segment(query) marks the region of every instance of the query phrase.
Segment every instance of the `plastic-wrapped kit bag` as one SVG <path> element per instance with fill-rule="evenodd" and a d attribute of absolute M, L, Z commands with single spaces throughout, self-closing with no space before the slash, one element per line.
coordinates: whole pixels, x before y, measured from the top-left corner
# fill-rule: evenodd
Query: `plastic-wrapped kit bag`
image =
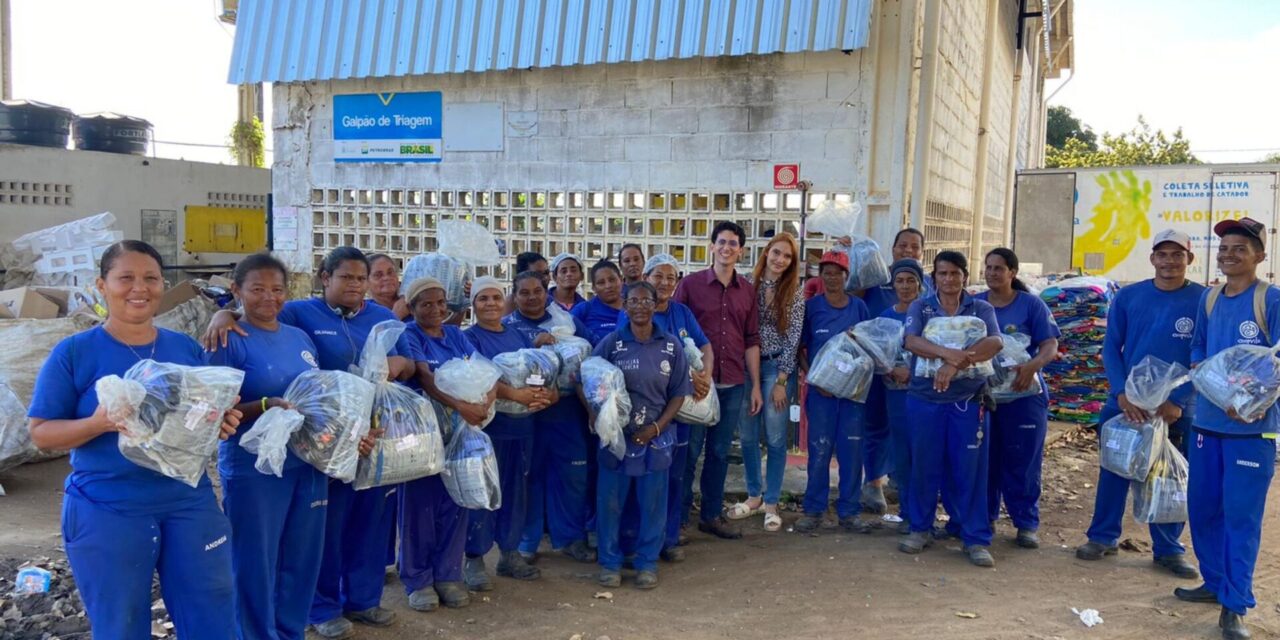
<path fill-rule="evenodd" d="M 1001 334 L 1002 349 L 992 361 L 994 373 L 988 380 L 992 397 L 998 403 L 1004 403 L 1021 398 L 1039 395 L 1044 391 L 1038 375 L 1034 380 L 1034 384 L 1022 391 L 1016 391 L 1012 388 L 1018 374 L 1015 367 L 1028 363 L 1032 358 L 1029 353 L 1031 337 L 1023 333 Z"/>
<path fill-rule="evenodd" d="M 1153 524 L 1186 522 L 1188 518 L 1187 492 L 1188 488 L 1189 466 L 1186 458 L 1166 439 L 1155 446 L 1159 452 L 1145 481 L 1133 484 L 1132 491 L 1134 518 L 1141 523 Z"/>
<path fill-rule="evenodd" d="M 521 349 L 516 351 L 499 354 L 493 358 L 493 363 L 502 372 L 502 381 L 514 389 L 533 387 L 551 388 L 556 385 L 560 367 L 560 358 L 554 350 L 532 349 Z M 499 400 L 495 403 L 496 410 L 507 415 L 522 416 L 532 413 L 528 406 L 509 400 Z"/>
<path fill-rule="evenodd" d="M 903 368 L 910 369 L 911 359 L 911 353 L 903 348 L 896 356 L 893 368 Z M 891 376 L 885 374 L 884 381 L 886 389 L 893 390 L 906 390 L 909 386 L 909 382 L 899 383 L 893 380 Z"/>
<path fill-rule="evenodd" d="M 548 319 L 539 324 L 539 328 L 548 332 L 557 338 L 575 336 L 576 332 L 576 325 L 575 320 L 571 314 L 558 305 L 552 305 L 547 308 Z"/>
<path fill-rule="evenodd" d="M 125 426 L 127 431 L 119 434 L 118 447 L 123 456 L 135 464 L 181 481 L 193 487 L 198 486 L 207 464 L 216 451 L 224 414 L 233 407 L 244 378 L 242 371 L 226 367 L 194 367 L 158 362 L 148 359 L 133 365 L 123 376 L 107 376 L 98 380 L 95 386 L 99 399 L 112 420 Z"/>
<path fill-rule="evenodd" d="M 874 374 L 874 364 L 872 359 L 848 332 L 841 332 L 826 342 L 814 358 L 806 378 L 808 383 L 836 397 L 862 403 L 866 400 Z"/>
<path fill-rule="evenodd" d="M 269 409 L 255 424 L 254 429 L 287 430 L 296 419 L 288 415 L 295 412 L 303 416 L 302 424 L 289 437 L 289 447 L 294 453 L 329 477 L 348 483 L 355 477 L 359 456 L 359 442 L 368 434 L 376 386 L 357 375 L 339 371 L 311 370 L 298 376 L 285 392 L 284 399 L 293 406 L 293 410 Z M 264 442 L 276 439 L 263 435 Z M 261 447 L 258 464 L 263 464 Z"/>
<path fill-rule="evenodd" d="M 713 387 L 702 400 L 697 400 L 693 394 L 686 397 L 675 419 L 679 422 L 692 425 L 713 426 L 719 423 L 720 417 L 720 405 L 717 394 Z M 683 338 L 684 354 L 692 372 L 701 372 L 705 367 L 702 350 L 698 349 L 691 337 Z"/>
<path fill-rule="evenodd" d="M 438 253 L 426 253 L 412 258 L 405 266 L 399 295 L 404 296 L 413 282 L 424 277 L 434 278 L 444 284 L 446 303 L 451 310 L 460 311 L 470 307 L 470 300 L 467 294 L 467 286 L 473 279 L 473 268 L 463 261 Z"/>
<path fill-rule="evenodd" d="M 836 238 L 848 236 L 852 236 L 855 232 L 862 209 L 858 203 L 850 202 L 844 202 L 828 199 L 818 204 L 812 213 L 807 216 L 805 227 L 807 232 L 818 232 Z"/>
<path fill-rule="evenodd" d="M 557 337 L 554 344 L 541 348 L 553 352 L 560 361 L 560 366 L 556 380 L 558 388 L 562 391 L 570 391 L 575 390 L 580 381 L 580 370 L 582 362 L 591 356 L 593 349 L 589 341 L 572 335 L 565 337 Z"/>
<path fill-rule="evenodd" d="M 1131 403 L 1147 412 L 1152 417 L 1140 423 L 1131 422 L 1122 412 L 1102 425 L 1099 436 L 1100 462 L 1102 467 L 1126 479 L 1142 482 L 1147 478 L 1163 444 L 1167 441 L 1168 424 L 1154 413 L 1168 398 L 1174 390 L 1188 380 L 1188 370 L 1179 363 L 1168 363 L 1152 356 L 1146 356 L 1132 368 L 1126 381 L 1125 396 Z"/>
<path fill-rule="evenodd" d="M 1237 345 L 1228 348 L 1207 359 L 1198 366 L 1191 375 L 1194 386 L 1205 398 L 1224 411 L 1234 410 L 1236 414 L 1247 421 L 1257 421 L 1280 397 L 1280 361 L 1276 357 L 1280 350 L 1280 345 L 1274 348 L 1255 345 Z"/>
<path fill-rule="evenodd" d="M 890 281 L 890 273 L 880 247 L 875 241 L 868 237 L 860 235 L 854 235 L 850 247 L 839 246 L 838 249 L 843 251 L 849 256 L 850 268 L 846 284 L 846 290 L 853 291 L 868 289 L 886 284 Z"/>
<path fill-rule="evenodd" d="M 904 329 L 904 322 L 891 318 L 880 317 L 857 323 L 851 332 L 858 344 L 873 359 L 876 374 L 888 374 L 899 360 L 899 354 L 903 351 Z"/>
<path fill-rule="evenodd" d="M 463 424 L 452 439 L 445 453 L 445 463 L 441 478 L 448 494 L 459 507 L 478 510 L 496 510 L 500 508 L 502 499 L 496 456 L 491 439 L 478 427 Z"/>
<path fill-rule="evenodd" d="M 250 453 L 256 455 L 255 469 L 261 473 L 281 477 L 287 456 L 288 444 L 293 435 L 302 427 L 306 417 L 295 410 L 272 407 L 262 414 L 250 429 L 242 435 L 239 441 L 240 446 Z"/>
<path fill-rule="evenodd" d="M 436 387 L 441 393 L 461 401 L 474 404 L 483 404 L 489 394 L 502 376 L 501 370 L 490 361 L 479 354 L 475 354 L 468 358 L 456 358 L 448 361 L 442 365 L 434 373 Z M 458 435 L 465 424 L 456 412 L 448 411 L 453 421 L 454 433 L 450 441 Z M 482 425 L 471 425 L 482 429 L 492 420 L 496 412 L 491 405 L 489 415 Z"/>
<path fill-rule="evenodd" d="M 401 483 L 439 473 L 443 467 L 443 442 L 435 411 L 427 398 L 397 383 L 387 381 L 388 354 L 405 330 L 405 323 L 389 320 L 377 324 L 371 330 L 361 355 L 363 377 L 376 385 L 372 407 L 370 428 L 383 430 L 369 455 L 359 458 L 354 487 L 361 489 Z"/>
<path fill-rule="evenodd" d="M 461 261 L 473 267 L 497 265 L 501 260 L 497 239 L 488 229 L 476 223 L 463 220 L 443 220 L 438 224 L 439 253 Z"/>
<path fill-rule="evenodd" d="M 963 350 L 972 346 L 987 336 L 987 326 L 982 319 L 972 316 L 933 317 L 927 323 L 923 332 L 923 337 L 933 343 L 947 348 Z M 989 378 L 995 373 L 991 361 L 984 361 L 961 370 L 955 377 L 959 379 L 964 378 Z M 915 375 L 919 377 L 933 378 L 944 363 L 941 359 L 917 357 L 916 362 Z"/>
<path fill-rule="evenodd" d="M 629 425 L 632 406 L 626 386 L 625 375 L 620 369 L 602 357 L 594 356 L 584 361 L 581 371 L 583 394 L 595 417 L 593 429 L 600 439 L 602 448 L 606 448 L 621 461 L 626 452 L 625 433 Z"/>

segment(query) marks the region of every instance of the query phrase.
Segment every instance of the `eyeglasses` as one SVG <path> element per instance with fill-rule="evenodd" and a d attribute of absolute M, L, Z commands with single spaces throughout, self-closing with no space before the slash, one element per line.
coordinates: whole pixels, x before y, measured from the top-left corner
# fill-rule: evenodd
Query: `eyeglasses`
<path fill-rule="evenodd" d="M 721 247 L 734 248 L 738 248 L 741 244 L 735 239 L 717 239 L 714 246 Z"/>
<path fill-rule="evenodd" d="M 643 309 L 653 309 L 656 305 L 654 300 L 647 298 L 631 298 L 626 300 L 627 306 Z"/>

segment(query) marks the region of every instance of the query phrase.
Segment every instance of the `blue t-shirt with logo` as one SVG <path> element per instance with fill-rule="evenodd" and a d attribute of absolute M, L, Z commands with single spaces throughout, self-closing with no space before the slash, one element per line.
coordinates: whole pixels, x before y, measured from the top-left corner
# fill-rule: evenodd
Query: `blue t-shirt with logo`
<path fill-rule="evenodd" d="M 676 336 L 666 333 L 656 324 L 649 340 L 641 341 L 634 336 L 628 323 L 603 338 L 595 349 L 593 355 L 602 357 L 621 369 L 624 375 L 632 406 L 631 419 L 628 432 L 653 424 L 661 415 L 672 398 L 687 396 L 692 393 L 688 365 L 683 353 L 683 348 Z M 628 438 L 626 454 L 621 462 L 605 448 L 599 454 L 600 463 L 611 470 L 621 468 L 626 475 L 637 476 L 656 471 L 663 471 L 671 466 L 671 453 L 676 441 L 675 421 L 667 425 L 659 436 L 642 447 Z"/>
<path fill-rule="evenodd" d="M 947 390 L 943 392 L 934 391 L 933 379 L 913 375 L 918 356 L 912 356 L 912 377 L 909 384 L 909 393 L 929 401 L 939 403 L 958 402 L 970 399 L 986 385 L 986 378 L 953 378 Z M 922 336 L 927 323 L 934 318 L 947 317 L 936 293 L 913 302 L 908 311 L 904 329 L 904 336 Z M 980 319 L 987 325 L 987 337 L 996 337 L 1001 333 L 993 307 L 988 303 L 962 292 L 960 304 L 955 316 L 972 316 Z"/>
<path fill-rule="evenodd" d="M 1191 348 L 1198 312 L 1205 286 L 1189 281 L 1176 290 L 1164 291 L 1158 288 L 1153 280 L 1147 280 L 1124 287 L 1118 292 L 1109 309 L 1103 348 L 1103 362 L 1110 389 L 1107 404 L 1108 410 L 1118 410 L 1117 396 L 1124 391 L 1127 378 L 1133 366 L 1149 355 L 1170 363 L 1178 363 L 1189 368 L 1191 364 Z M 1195 404 L 1195 391 L 1189 381 L 1174 391 L 1169 399 L 1185 410 Z"/>
<path fill-rule="evenodd" d="M 824 293 L 805 301 L 805 316 L 799 345 L 805 348 L 809 362 L 812 363 L 825 343 L 838 334 L 871 317 L 865 303 L 857 297 L 849 296 L 847 304 L 842 307 L 835 307 L 827 299 Z"/>
<path fill-rule="evenodd" d="M 1211 316 L 1205 314 L 1208 289 L 1203 293 L 1198 307 L 1191 349 L 1191 361 L 1199 365 L 1206 359 L 1232 346 L 1248 344 L 1271 347 L 1277 344 L 1277 334 L 1280 327 L 1280 289 L 1258 281 L 1241 293 L 1230 297 L 1224 290 L 1217 300 Z M 1275 406 L 1269 408 L 1263 418 L 1253 423 L 1245 423 L 1232 419 L 1222 409 L 1201 397 L 1196 403 L 1194 426 L 1205 431 L 1236 435 L 1277 434 L 1278 418 Z M 1268 287 L 1265 299 L 1266 318 L 1270 339 L 1263 334 L 1254 313 L 1254 289 L 1259 286 Z"/>
<path fill-rule="evenodd" d="M 257 402 L 264 398 L 283 397 L 287 388 L 299 374 L 318 368 L 318 360 L 315 346 L 301 329 L 281 323 L 275 331 L 260 328 L 246 321 L 241 321 L 238 326 L 250 335 L 243 337 L 234 332 L 229 333 L 227 346 L 216 351 L 205 353 L 205 362 L 210 365 L 231 367 L 245 372 L 240 394 L 242 403 Z M 235 435 L 220 444 L 218 459 L 219 474 L 223 477 L 243 477 L 260 474 L 255 468 L 257 457 L 240 446 L 240 438 L 256 423 L 256 419 L 241 424 Z M 287 455 L 284 469 L 293 469 L 307 464 L 290 450 Z"/>
<path fill-rule="evenodd" d="M 350 371 L 357 366 L 368 335 L 374 326 L 385 321 L 401 322 L 391 311 L 380 305 L 366 301 L 352 317 L 345 317 L 336 312 L 320 297 L 303 300 L 288 301 L 284 306 L 279 316 L 280 322 L 303 330 L 312 341 L 318 352 L 320 370 Z M 403 334 L 388 355 L 414 358 L 408 340 Z"/>
<path fill-rule="evenodd" d="M 710 342 L 701 328 L 690 308 L 682 303 L 670 300 L 666 311 L 654 311 L 652 322 L 666 333 L 677 336 L 682 342 L 686 337 L 692 339 L 696 347 L 700 349 Z M 618 326 L 630 325 L 628 313 L 624 310 L 619 313 Z"/>

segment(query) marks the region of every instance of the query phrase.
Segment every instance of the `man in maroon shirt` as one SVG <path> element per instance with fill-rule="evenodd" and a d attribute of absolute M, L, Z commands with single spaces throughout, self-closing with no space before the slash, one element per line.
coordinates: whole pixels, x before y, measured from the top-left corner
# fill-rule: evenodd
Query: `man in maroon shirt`
<path fill-rule="evenodd" d="M 730 526 L 723 516 L 724 486 L 728 468 L 727 456 L 743 409 L 744 394 L 749 394 L 751 415 L 757 414 L 764 404 L 760 384 L 760 360 L 757 295 L 753 286 L 734 269 L 745 248 L 746 239 L 744 229 L 732 222 L 724 221 L 716 224 L 711 237 L 712 267 L 686 276 L 681 282 L 672 299 L 690 307 L 703 331 L 711 342 L 715 356 L 713 375 L 721 409 L 720 422 L 713 427 L 691 426 L 689 440 L 689 460 L 685 472 L 685 495 L 691 505 L 693 474 L 698 454 L 706 442 L 704 463 L 700 484 L 702 498 L 698 530 L 728 539 L 741 538 L 741 532 Z"/>

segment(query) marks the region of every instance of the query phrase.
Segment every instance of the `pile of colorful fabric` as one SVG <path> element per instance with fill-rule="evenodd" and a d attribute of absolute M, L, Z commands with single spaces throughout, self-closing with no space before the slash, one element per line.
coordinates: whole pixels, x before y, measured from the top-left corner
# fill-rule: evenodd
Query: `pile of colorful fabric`
<path fill-rule="evenodd" d="M 1059 347 L 1060 357 L 1045 367 L 1043 372 L 1050 389 L 1050 412 L 1052 419 L 1087 424 L 1096 423 L 1109 391 L 1103 365 L 1102 354 L 1108 309 L 1118 289 L 1116 283 L 1103 278 L 1086 276 L 1069 278 L 1051 282 L 1040 294 L 1051 310 L 1062 333 Z"/>

